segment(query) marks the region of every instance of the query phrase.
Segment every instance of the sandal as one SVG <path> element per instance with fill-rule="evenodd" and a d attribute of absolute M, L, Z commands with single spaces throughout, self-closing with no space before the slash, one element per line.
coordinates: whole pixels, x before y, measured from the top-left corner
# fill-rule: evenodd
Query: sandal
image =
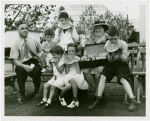
<path fill-rule="evenodd" d="M 41 108 L 45 109 L 49 107 L 50 107 L 51 104 L 47 103 Z"/>
<path fill-rule="evenodd" d="M 46 104 L 45 103 L 47 102 L 42 101 L 36 105 L 39 106 Z"/>

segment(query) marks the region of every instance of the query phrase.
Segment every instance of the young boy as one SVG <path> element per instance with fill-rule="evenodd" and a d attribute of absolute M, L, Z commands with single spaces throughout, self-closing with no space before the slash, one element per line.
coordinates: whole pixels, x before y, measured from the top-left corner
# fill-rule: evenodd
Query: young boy
<path fill-rule="evenodd" d="M 53 41 L 54 37 L 54 33 L 53 30 L 49 29 L 46 29 L 44 32 L 44 37 L 46 41 L 42 43 L 42 48 L 41 46 L 43 53 L 44 51 L 45 59 L 45 64 L 46 62 L 45 66 L 46 64 L 45 68 L 44 66 L 41 72 L 45 72 L 46 71 L 46 67 L 49 67 L 50 66 L 49 61 L 51 58 L 52 60 L 52 54 L 51 56 L 50 50 L 52 47 L 53 45 L 54 47 L 54 42 Z"/>
<path fill-rule="evenodd" d="M 58 17 L 59 20 L 58 27 L 55 32 L 55 36 L 54 40 L 55 44 L 57 44 L 61 46 L 66 52 L 67 48 L 67 45 L 70 43 L 77 43 L 79 39 L 79 35 L 78 37 L 76 30 L 72 24 L 73 23 L 69 22 L 69 17 L 68 13 L 64 12 L 61 12 Z"/>
<path fill-rule="evenodd" d="M 43 98 L 41 102 L 36 105 L 39 106 L 44 105 L 43 108 L 48 108 L 50 105 L 52 100 L 55 93 L 55 89 L 57 86 L 60 90 L 61 89 L 64 87 L 65 83 L 64 81 L 65 75 L 64 62 L 62 58 L 62 54 L 64 53 L 63 49 L 60 46 L 56 45 L 52 47 L 50 51 L 52 53 L 53 59 L 51 61 L 51 65 L 53 69 L 53 72 L 54 76 L 46 83 L 44 85 Z M 50 88 L 51 86 L 49 98 L 47 101 L 47 95 L 49 86 Z"/>
<path fill-rule="evenodd" d="M 122 84 L 125 90 L 129 96 L 131 100 L 131 104 L 129 108 L 130 111 L 133 111 L 136 107 L 135 105 L 136 101 L 129 83 L 128 81 L 129 79 L 130 71 L 127 62 L 129 54 L 127 50 L 128 48 L 127 43 L 125 41 L 121 40 L 119 40 L 119 35 L 118 30 L 114 27 L 113 27 L 108 30 L 109 39 L 106 43 L 104 48 L 105 48 L 108 53 L 108 57 L 109 65 L 105 67 L 101 74 L 98 90 L 98 94 L 95 102 L 90 106 L 89 105 L 89 109 L 94 109 L 98 107 L 102 100 L 102 96 L 105 86 L 106 79 L 107 81 L 111 81 L 114 76 L 117 76 L 117 82 L 120 84 Z"/>

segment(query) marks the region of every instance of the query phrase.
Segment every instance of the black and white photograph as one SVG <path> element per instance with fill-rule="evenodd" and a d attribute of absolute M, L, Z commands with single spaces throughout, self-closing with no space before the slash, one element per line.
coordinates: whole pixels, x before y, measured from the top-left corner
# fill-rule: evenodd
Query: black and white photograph
<path fill-rule="evenodd" d="M 29 120 L 30 118 L 38 120 L 54 120 L 58 119 L 63 121 L 70 120 L 92 120 L 109 119 L 113 118 L 143 120 L 150 119 L 148 111 L 149 99 L 146 98 L 150 96 L 148 92 L 148 83 L 146 74 L 149 70 L 149 57 L 149 1 L 120 1 L 94 1 L 89 1 L 1 1 L 1 73 L 2 77 L 1 88 L 1 120 Z"/>

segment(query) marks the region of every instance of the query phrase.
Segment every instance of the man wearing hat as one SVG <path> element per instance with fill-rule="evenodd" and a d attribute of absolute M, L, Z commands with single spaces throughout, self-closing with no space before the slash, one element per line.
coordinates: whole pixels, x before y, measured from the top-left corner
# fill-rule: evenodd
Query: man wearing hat
<path fill-rule="evenodd" d="M 130 23 L 128 27 L 129 29 L 129 34 L 128 43 L 134 43 L 132 42 L 138 43 L 137 33 L 134 31 L 134 26 L 131 24 Z"/>
<path fill-rule="evenodd" d="M 99 83 L 98 90 L 98 94 L 95 102 L 90 106 L 89 105 L 89 109 L 94 109 L 101 105 L 102 101 L 102 96 L 105 86 L 106 79 L 109 83 L 115 75 L 116 77 L 117 75 L 117 82 L 122 85 L 129 96 L 131 100 L 131 104 L 129 108 L 130 111 L 133 111 L 136 107 L 135 105 L 136 101 L 134 96 L 130 85 L 128 81 L 129 79 L 130 72 L 129 67 L 127 63 L 128 58 L 129 54 L 127 50 L 128 48 L 127 44 L 125 41 L 121 40 L 119 40 L 119 35 L 118 31 L 115 27 L 111 27 L 108 31 L 108 36 L 109 40 L 106 43 L 104 49 L 108 52 L 108 56 L 107 57 L 109 62 L 108 66 L 105 67 L 101 73 L 100 81 Z"/>
<path fill-rule="evenodd" d="M 28 100 L 29 99 L 35 96 L 38 92 L 40 88 L 41 76 L 40 78 L 41 72 L 41 67 L 37 58 L 41 56 L 41 44 L 37 41 L 28 37 L 28 27 L 27 23 L 21 21 L 17 23 L 17 28 L 19 35 L 18 39 L 16 40 L 14 44 L 11 48 L 10 57 L 13 61 L 16 66 L 15 70 L 17 75 L 17 80 L 19 88 L 19 93 L 20 91 L 21 99 L 18 101 L 21 103 L 25 103 L 25 98 L 26 100 L 25 93 L 25 84 L 27 77 L 27 75 L 31 75 L 29 76 L 32 77 L 34 86 L 34 91 L 27 96 Z M 36 60 L 35 58 L 36 56 Z"/>

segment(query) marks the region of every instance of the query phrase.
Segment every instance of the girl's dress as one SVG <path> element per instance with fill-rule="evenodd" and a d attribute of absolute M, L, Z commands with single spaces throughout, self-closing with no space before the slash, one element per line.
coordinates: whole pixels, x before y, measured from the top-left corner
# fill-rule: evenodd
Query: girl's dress
<path fill-rule="evenodd" d="M 90 74 L 96 74 L 101 73 L 104 67 L 102 66 L 98 66 L 100 67 L 88 68 L 82 69 L 82 72 Z M 91 44 L 95 44 L 96 43 L 97 44 L 102 43 L 106 43 L 107 39 L 108 40 L 106 35 L 105 35 L 99 39 L 93 40 L 95 41 L 91 40 L 93 41 L 89 40 L 91 41 L 87 41 L 86 40 L 85 45 Z"/>
<path fill-rule="evenodd" d="M 74 80 L 76 83 L 79 89 L 84 90 L 88 89 L 88 84 L 84 79 L 83 73 L 81 71 L 81 74 L 77 74 L 76 68 L 74 64 L 74 63 L 70 65 L 69 72 L 70 73 L 66 74 L 65 79 L 65 84 L 69 82 L 70 79 L 74 79 Z"/>

